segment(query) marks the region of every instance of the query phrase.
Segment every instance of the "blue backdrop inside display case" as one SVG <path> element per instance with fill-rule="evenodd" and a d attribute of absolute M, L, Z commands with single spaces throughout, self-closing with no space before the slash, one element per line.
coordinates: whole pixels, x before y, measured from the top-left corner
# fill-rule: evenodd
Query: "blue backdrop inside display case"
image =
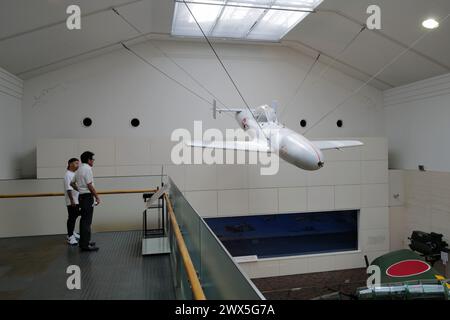
<path fill-rule="evenodd" d="M 210 227 L 228 250 L 232 256 L 244 256 L 255 255 L 262 258 L 334 252 L 351 251 L 358 249 L 358 210 L 341 211 L 285 214 L 228 217 L 218 218 L 206 218 L 205 220 Z"/>

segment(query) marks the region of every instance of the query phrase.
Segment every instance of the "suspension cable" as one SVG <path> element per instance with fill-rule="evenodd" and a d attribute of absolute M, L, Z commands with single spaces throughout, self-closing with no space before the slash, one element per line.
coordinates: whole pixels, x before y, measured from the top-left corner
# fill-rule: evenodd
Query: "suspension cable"
<path fill-rule="evenodd" d="M 319 53 L 313 63 L 312 63 L 304 77 L 294 93 L 290 101 L 286 105 L 281 112 L 279 118 L 281 121 L 282 116 L 287 108 L 291 105 L 295 98 L 302 88 L 304 84 L 310 73 L 311 73 L 315 66 L 318 62 L 321 55 L 321 53 Z"/>
<path fill-rule="evenodd" d="M 218 61 L 236 90 L 242 100 L 260 129 L 261 133 L 264 135 L 267 140 L 269 140 L 268 138 L 262 129 L 261 125 L 260 124 L 257 120 L 249 105 L 241 92 L 238 87 L 236 83 L 227 69 L 211 42 L 205 33 L 203 29 L 195 16 L 188 5 L 185 0 L 183 0 L 183 2 L 195 22 L 200 30 L 204 38 L 208 44 Z"/>
<path fill-rule="evenodd" d="M 225 108 L 228 109 L 228 107 L 213 93 L 191 74 L 182 66 L 178 63 L 171 57 L 163 51 L 160 47 L 155 44 L 153 40 L 145 34 L 135 25 L 124 16 L 114 7 L 110 9 L 133 29 L 141 35 L 143 35 L 155 49 L 156 49 L 168 59 L 181 70 L 193 81 L 204 90 L 218 102 Z"/>
<path fill-rule="evenodd" d="M 364 25 L 358 32 L 346 45 L 336 56 L 336 58 L 324 68 L 318 77 L 319 78 L 323 77 L 326 72 L 331 68 L 333 67 L 336 62 L 336 61 L 356 40 L 359 36 L 367 27 Z M 281 119 L 281 116 L 290 105 L 294 102 L 295 98 L 302 88 L 308 77 L 310 73 L 318 62 L 321 55 L 320 51 L 316 59 L 305 76 L 297 89 L 292 97 L 286 105 L 282 112 L 283 113 L 279 115 Z"/>
<path fill-rule="evenodd" d="M 208 100 L 203 97 L 196 92 L 169 75 L 158 67 L 153 64 L 149 61 L 127 46 L 122 42 L 120 42 L 123 47 L 142 61 L 148 65 L 162 74 L 167 78 L 171 80 L 177 84 L 182 87 L 193 95 L 210 105 L 212 105 L 212 103 Z"/>
<path fill-rule="evenodd" d="M 321 117 L 310 127 L 304 132 L 304 135 L 312 129 L 324 119 L 329 115 L 336 111 L 340 107 L 346 103 L 357 94 L 364 88 L 379 75 L 383 72 L 400 58 L 408 52 L 422 40 L 432 32 L 428 31 L 428 32 L 424 33 L 409 46 L 402 51 L 397 55 L 389 62 L 386 64 L 377 72 L 361 85 L 355 89 L 341 102 Z M 440 22 L 441 24 L 447 20 L 450 16 L 449 14 L 443 18 Z"/>

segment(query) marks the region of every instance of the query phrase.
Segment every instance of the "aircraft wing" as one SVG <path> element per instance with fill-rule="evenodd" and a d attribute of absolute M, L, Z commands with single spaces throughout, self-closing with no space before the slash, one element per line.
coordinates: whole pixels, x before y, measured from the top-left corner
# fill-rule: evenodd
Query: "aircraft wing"
<path fill-rule="evenodd" d="M 267 143 L 263 141 L 253 140 L 255 141 L 197 141 L 193 141 L 187 142 L 188 146 L 205 148 L 216 149 L 222 149 L 252 151 L 266 152 L 270 152 L 270 149 Z"/>
<path fill-rule="evenodd" d="M 346 142 L 345 140 L 339 141 L 328 141 L 322 140 L 324 141 L 311 141 L 311 143 L 315 145 L 318 148 L 322 150 L 337 149 L 345 148 L 350 147 L 360 146 L 364 145 L 362 142 L 358 141 L 347 140 Z"/>

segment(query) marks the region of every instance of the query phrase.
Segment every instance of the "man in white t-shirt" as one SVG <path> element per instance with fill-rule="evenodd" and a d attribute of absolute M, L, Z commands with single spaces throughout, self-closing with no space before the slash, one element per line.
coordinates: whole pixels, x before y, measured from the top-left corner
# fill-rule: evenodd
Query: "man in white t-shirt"
<path fill-rule="evenodd" d="M 78 192 L 71 186 L 71 183 L 79 166 L 79 159 L 73 158 L 68 161 L 68 165 L 67 170 L 64 177 L 64 188 L 65 200 L 67 208 L 68 213 L 67 226 L 67 243 L 71 245 L 77 245 L 78 243 L 79 235 L 74 231 L 77 217 L 80 215 L 78 196 Z"/>
<path fill-rule="evenodd" d="M 91 227 L 93 216 L 94 206 L 100 204 L 100 199 L 94 186 L 94 179 L 92 169 L 95 160 L 94 157 L 94 153 L 87 151 L 80 156 L 82 164 L 76 172 L 73 180 L 72 185 L 79 193 L 79 202 L 81 218 L 80 221 L 80 235 L 79 246 L 82 251 L 98 251 L 99 248 L 95 246 L 95 243 L 91 242 Z"/>

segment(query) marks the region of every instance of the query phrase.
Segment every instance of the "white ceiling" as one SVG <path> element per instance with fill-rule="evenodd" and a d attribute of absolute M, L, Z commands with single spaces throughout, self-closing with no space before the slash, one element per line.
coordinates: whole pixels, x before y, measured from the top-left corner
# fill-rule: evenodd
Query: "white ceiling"
<path fill-rule="evenodd" d="M 450 17 L 438 29 L 430 32 L 421 27 L 421 21 L 430 16 L 441 19 L 450 14 L 450 0 L 324 0 L 317 13 L 311 14 L 295 28 L 283 39 L 282 44 L 309 54 L 322 53 L 321 60 L 365 81 L 376 75 L 371 84 L 381 89 L 385 89 L 409 83 L 450 72 Z M 120 41 L 141 41 L 138 33 L 112 12 L 111 7 L 115 8 L 142 31 L 153 36 L 167 37 L 170 32 L 174 5 L 172 0 L 0 0 L 0 66 L 24 79 L 37 75 L 84 58 L 117 49 Z M 342 50 L 360 30 L 367 18 L 366 9 L 371 4 L 380 5 L 382 12 L 382 29 L 376 32 L 365 29 L 343 53 Z M 68 31 L 65 26 L 66 8 L 72 4 L 78 4 L 82 10 L 82 31 Z M 416 45 L 381 72 L 380 70 L 403 52 L 415 41 L 428 32 Z"/>

